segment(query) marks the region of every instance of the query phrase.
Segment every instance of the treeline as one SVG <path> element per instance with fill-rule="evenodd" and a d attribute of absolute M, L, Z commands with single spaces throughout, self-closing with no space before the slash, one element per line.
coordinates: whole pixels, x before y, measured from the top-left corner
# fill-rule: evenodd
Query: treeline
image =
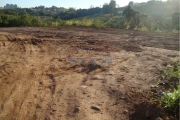
<path fill-rule="evenodd" d="M 97 14 L 112 14 L 117 15 L 119 11 L 123 11 L 125 7 L 118 7 L 115 0 L 111 0 L 109 3 L 105 3 L 102 7 L 94 7 L 92 6 L 88 9 L 80 9 L 70 8 L 68 9 L 61 7 L 52 6 L 51 8 L 47 8 L 43 6 L 36 7 L 31 9 L 25 9 L 30 15 L 41 16 L 45 16 L 52 17 L 55 19 L 59 18 L 63 20 L 68 20 L 77 18 L 82 17 L 84 17 Z M 171 17 L 172 14 L 179 11 L 179 4 L 178 0 L 168 0 L 167 2 L 163 2 L 158 0 L 150 0 L 150 1 L 143 3 L 139 3 L 129 2 L 129 6 L 130 4 L 135 10 L 148 15 L 152 17 L 159 17 L 157 16 L 163 17 L 167 17 L 165 18 Z"/>
<path fill-rule="evenodd" d="M 0 10 L 0 27 L 4 27 L 27 26 L 81 26 L 102 27 L 109 27 L 125 29 L 139 30 L 158 31 L 158 30 L 162 31 L 166 31 L 179 30 L 180 26 L 179 21 L 180 12 L 173 12 L 176 10 L 173 10 L 167 14 L 163 16 L 151 14 L 146 14 L 141 11 L 144 9 L 137 10 L 137 5 L 132 2 L 129 2 L 129 5 L 125 7 L 121 8 L 116 8 L 116 2 L 115 0 L 111 0 L 110 3 L 104 4 L 102 8 L 96 7 L 92 7 L 88 9 L 80 9 L 76 10 L 72 8 L 67 9 L 61 8 L 62 11 L 57 12 L 55 5 L 51 10 L 50 12 L 46 12 L 46 13 L 40 10 L 44 10 L 44 7 L 38 8 L 38 12 L 35 12 L 30 9 L 26 9 L 6 10 Z M 162 3 L 162 2 L 157 1 L 157 2 L 153 0 L 153 1 L 147 3 L 142 5 L 138 4 L 139 7 L 144 8 L 144 5 L 147 6 L 148 3 L 150 6 L 155 4 L 159 4 L 161 6 L 161 10 L 164 7 Z M 99 18 L 93 18 L 93 14 L 94 16 L 96 14 L 99 16 L 104 16 L 105 19 L 103 20 Z M 90 19 L 85 16 L 91 16 L 92 16 L 92 18 Z M 172 1 L 168 1 L 168 2 L 173 3 Z M 150 11 L 150 7 L 147 7 L 149 9 Z"/>
<path fill-rule="evenodd" d="M 66 11 L 65 12 L 61 12 L 55 15 L 54 18 L 55 19 L 60 18 L 64 20 L 67 20 L 75 18 L 88 16 L 96 14 L 100 14 L 102 11 L 102 9 L 98 7 L 94 7 L 96 8 L 85 9 L 81 9 L 75 10 L 74 8 L 70 8 Z"/>
<path fill-rule="evenodd" d="M 0 27 L 11 27 L 26 26 L 42 26 L 43 24 L 42 19 L 36 16 L 31 16 L 26 12 L 22 13 L 24 14 L 18 15 L 19 14 L 15 15 L 7 14 L 2 14 L 1 12 L 0 17 Z"/>
<path fill-rule="evenodd" d="M 85 17 L 81 19 L 63 20 L 59 18 L 55 19 L 51 17 L 39 17 L 30 15 L 25 11 L 21 13 L 22 12 L 18 13 L 17 11 L 16 15 L 13 15 L 15 11 L 5 11 L 9 13 L 8 14 L 2 13 L 0 15 L 0 27 L 9 27 L 28 26 L 80 26 L 99 27 L 111 27 L 116 28 L 127 29 L 136 30 L 145 29 L 149 31 L 159 31 L 157 30 L 166 31 L 179 30 L 180 25 L 179 22 L 179 17 L 180 13 L 176 12 L 172 14 L 172 17 L 170 21 L 166 21 L 162 19 L 154 19 L 151 17 L 143 13 L 136 11 L 129 5 L 124 9 L 122 13 L 121 20 L 115 20 L 120 16 L 112 15 L 108 15 L 111 17 L 104 21 L 96 19 L 89 19 Z"/>
<path fill-rule="evenodd" d="M 47 9 L 42 9 L 41 7 L 41 11 L 35 12 L 40 16 L 51 16 L 55 19 L 58 19 L 59 18 L 63 20 L 68 20 L 81 17 L 84 17 L 97 14 L 113 14 L 118 12 L 118 9 L 116 9 L 116 2 L 115 0 L 111 0 L 110 3 L 105 3 L 102 8 L 98 7 L 92 7 L 92 6 L 88 9 L 78 9 L 76 10 L 75 8 L 71 8 L 67 9 L 60 7 L 62 8 L 59 8 L 55 6 L 52 7 L 48 13 L 46 10 Z M 34 15 L 33 11 L 29 10 L 28 12 L 32 15 Z"/>
<path fill-rule="evenodd" d="M 123 14 L 125 16 L 125 20 L 122 22 L 122 26 L 126 27 L 125 28 L 133 30 L 134 29 L 138 29 L 145 28 L 149 30 L 150 31 L 155 31 L 159 30 L 164 31 L 169 31 L 169 32 L 173 30 L 177 30 L 179 31 L 180 26 L 179 19 L 180 13 L 177 12 L 173 13 L 171 19 L 168 21 L 164 18 L 161 17 L 153 18 L 147 15 L 148 14 L 141 13 L 135 10 L 129 5 L 130 6 L 128 6 L 124 9 Z"/>
<path fill-rule="evenodd" d="M 5 14 L 1 12 L 0 17 L 0 27 L 11 27 L 28 26 L 36 27 L 43 26 L 41 27 L 50 26 L 81 26 L 98 27 L 109 27 L 106 24 L 101 22 L 102 21 L 96 20 L 89 20 L 86 18 L 84 18 L 80 20 L 65 20 L 59 19 L 59 18 L 54 20 L 53 18 L 49 17 L 41 17 L 29 15 L 25 10 L 23 13 L 18 13 L 18 11 L 16 15 L 12 15 L 14 14 L 14 11 L 8 10 L 8 14 Z"/>

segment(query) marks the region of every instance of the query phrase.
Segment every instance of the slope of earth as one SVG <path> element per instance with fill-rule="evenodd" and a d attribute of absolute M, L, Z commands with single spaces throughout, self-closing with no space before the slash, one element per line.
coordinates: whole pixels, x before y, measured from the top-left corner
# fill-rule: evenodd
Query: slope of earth
<path fill-rule="evenodd" d="M 20 28 L 1 28 L 0 31 L 0 112 L 0 119 L 5 120 L 127 120 L 129 119 L 136 120 L 137 118 L 131 116 L 133 113 L 132 109 L 133 105 L 141 103 L 143 101 L 143 97 L 138 97 L 138 94 L 150 89 L 150 85 L 156 83 L 160 73 L 171 60 L 178 55 L 179 42 L 178 38 L 178 34 L 162 33 L 156 33 L 108 29 L 82 28 L 71 27 L 49 28 L 36 28 L 22 27 Z M 150 119 L 155 119 L 158 115 L 152 115 Z M 140 118 L 145 120 L 146 118 Z"/>

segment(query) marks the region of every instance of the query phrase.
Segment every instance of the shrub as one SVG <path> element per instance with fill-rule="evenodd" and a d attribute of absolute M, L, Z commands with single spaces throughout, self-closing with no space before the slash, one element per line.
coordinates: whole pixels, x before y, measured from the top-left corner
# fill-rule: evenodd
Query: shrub
<path fill-rule="evenodd" d="M 165 79 L 169 81 L 169 83 L 173 83 L 175 88 L 177 88 L 178 84 L 179 86 L 180 72 L 180 65 L 179 61 L 175 61 L 177 62 L 173 62 L 170 66 L 169 64 L 166 69 L 163 71 L 163 73 L 162 77 L 164 81 Z"/>
<path fill-rule="evenodd" d="M 179 101 L 180 95 L 180 86 L 179 84 L 178 89 L 174 89 L 174 91 L 172 92 L 165 92 L 164 96 L 161 97 L 161 104 L 164 109 L 167 110 L 168 113 L 174 116 L 176 116 L 178 113 L 178 109 L 180 105 Z"/>

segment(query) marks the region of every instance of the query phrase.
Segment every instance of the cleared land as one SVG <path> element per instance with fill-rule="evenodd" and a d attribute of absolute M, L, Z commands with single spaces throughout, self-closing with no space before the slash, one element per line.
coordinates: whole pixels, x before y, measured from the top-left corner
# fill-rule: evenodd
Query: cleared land
<path fill-rule="evenodd" d="M 136 119 L 146 120 L 148 108 L 142 104 L 144 100 L 143 93 L 150 89 L 150 86 L 157 83 L 157 80 L 162 70 L 178 55 L 179 45 L 179 34 L 161 33 L 143 32 L 123 30 L 109 29 L 82 28 L 70 27 L 48 28 L 38 28 L 22 27 L 20 28 L 1 28 L 0 31 L 0 113 L 0 119 L 7 120 L 80 120 L 138 120 Z M 149 118 L 153 120 L 160 116 L 160 111 L 156 110 Z"/>

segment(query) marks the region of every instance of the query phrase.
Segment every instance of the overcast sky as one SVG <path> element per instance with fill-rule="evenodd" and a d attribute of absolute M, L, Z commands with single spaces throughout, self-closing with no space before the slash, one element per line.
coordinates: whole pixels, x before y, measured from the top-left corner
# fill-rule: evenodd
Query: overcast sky
<path fill-rule="evenodd" d="M 33 7 L 41 5 L 44 5 L 46 7 L 51 7 L 53 5 L 59 7 L 64 7 L 66 8 L 73 7 L 77 9 L 80 8 L 90 8 L 91 4 L 94 7 L 99 7 L 103 5 L 104 3 L 108 3 L 111 1 L 109 0 L 0 0 L 0 7 L 2 7 L 6 5 L 7 3 L 10 4 L 17 4 L 18 6 L 23 8 L 24 7 Z M 116 0 L 117 3 L 120 7 L 125 6 L 130 2 L 128 1 L 132 1 L 130 0 Z M 150 0 L 134 0 L 134 2 L 138 2 L 138 3 L 142 2 L 146 2 Z M 163 0 L 161 1 L 165 1 L 167 0 Z"/>

